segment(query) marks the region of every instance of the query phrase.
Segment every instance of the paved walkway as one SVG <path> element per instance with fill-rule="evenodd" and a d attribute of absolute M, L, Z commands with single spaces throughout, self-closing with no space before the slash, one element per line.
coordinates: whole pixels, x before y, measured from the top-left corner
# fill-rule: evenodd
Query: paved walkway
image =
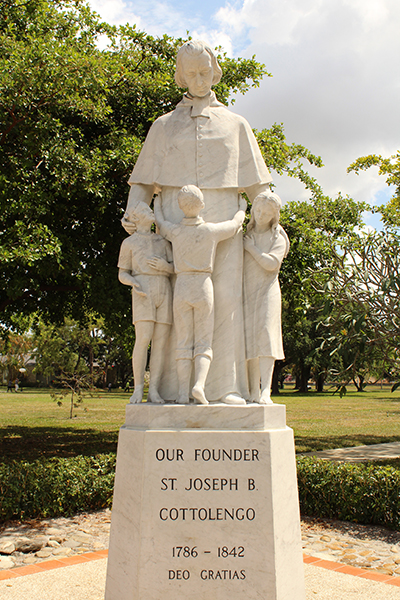
<path fill-rule="evenodd" d="M 388 443 L 372 445 L 368 445 L 336 449 L 308 453 L 302 454 L 305 456 L 314 456 L 323 459 L 350 462 L 360 462 L 384 460 L 400 457 L 400 442 L 391 442 L 393 443 Z"/>
<path fill-rule="evenodd" d="M 20 569 L 39 569 L 39 572 L 19 576 L 17 574 L 11 579 L 0 581 L 0 598 L 6 600 L 103 600 L 106 574 L 106 560 L 105 557 L 86 561 L 76 565 L 70 564 L 60 568 L 54 567 L 48 570 L 38 566 L 24 567 Z M 400 578 L 396 581 L 383 575 L 376 574 L 374 578 L 359 569 L 355 569 L 351 575 L 347 570 L 351 568 L 328 561 L 321 561 L 308 557 L 305 566 L 306 600 L 400 600 Z M 71 561 L 72 557 L 63 560 Z"/>

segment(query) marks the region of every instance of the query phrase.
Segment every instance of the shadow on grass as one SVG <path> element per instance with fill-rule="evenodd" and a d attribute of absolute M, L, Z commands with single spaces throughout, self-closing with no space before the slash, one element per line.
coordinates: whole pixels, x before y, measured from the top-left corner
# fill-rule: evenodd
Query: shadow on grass
<path fill-rule="evenodd" d="M 313 437 L 309 437 L 295 436 L 296 452 L 309 452 L 348 447 L 352 447 L 362 445 L 368 445 L 395 442 L 400 441 L 398 436 L 383 436 L 354 434 L 352 435 L 335 436 Z"/>
<path fill-rule="evenodd" d="M 78 455 L 93 456 L 100 453 L 115 452 L 117 447 L 118 432 L 99 431 L 92 429 L 76 429 L 68 427 L 39 427 L 7 426 L 0 429 L 0 462 L 8 462 L 13 459 L 30 461 L 41 458 L 60 457 L 69 457 Z"/>

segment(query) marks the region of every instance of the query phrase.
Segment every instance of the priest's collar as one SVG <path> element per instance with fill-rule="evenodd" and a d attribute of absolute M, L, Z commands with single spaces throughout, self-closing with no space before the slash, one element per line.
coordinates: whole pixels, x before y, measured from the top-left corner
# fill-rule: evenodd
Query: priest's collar
<path fill-rule="evenodd" d="M 210 114 L 209 107 L 225 106 L 217 100 L 214 92 L 210 91 L 206 96 L 202 97 L 194 97 L 188 92 L 183 95 L 183 99 L 176 107 L 191 107 L 191 117 L 203 117 L 210 118 Z"/>

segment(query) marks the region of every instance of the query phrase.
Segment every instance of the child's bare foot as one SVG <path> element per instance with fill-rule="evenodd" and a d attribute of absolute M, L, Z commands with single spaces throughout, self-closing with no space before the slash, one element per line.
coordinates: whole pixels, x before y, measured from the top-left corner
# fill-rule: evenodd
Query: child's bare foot
<path fill-rule="evenodd" d="M 150 389 L 149 387 L 149 390 L 147 400 L 149 402 L 158 404 L 162 404 L 165 402 L 164 401 L 157 391 L 157 389 L 152 388 Z"/>
<path fill-rule="evenodd" d="M 204 390 L 201 386 L 197 386 L 195 385 L 192 389 L 192 394 L 197 403 L 205 405 L 209 404 L 205 396 Z"/>
<path fill-rule="evenodd" d="M 272 402 L 270 395 L 270 392 L 264 390 L 262 393 L 260 398 L 259 401 L 260 404 L 273 404 L 273 400 Z"/>
<path fill-rule="evenodd" d="M 130 399 L 129 403 L 132 404 L 141 403 L 143 396 L 143 386 L 136 386 L 134 392 L 130 398 Z"/>

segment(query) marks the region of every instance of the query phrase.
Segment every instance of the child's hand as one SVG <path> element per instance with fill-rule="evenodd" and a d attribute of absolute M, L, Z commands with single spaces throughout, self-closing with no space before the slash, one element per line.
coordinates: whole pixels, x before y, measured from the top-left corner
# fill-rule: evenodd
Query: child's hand
<path fill-rule="evenodd" d="M 244 249 L 247 251 L 251 251 L 255 247 L 254 240 L 250 237 L 246 235 L 245 234 L 243 241 L 244 245 Z"/>
<path fill-rule="evenodd" d="M 140 296 L 146 298 L 147 296 L 147 295 L 142 289 L 138 283 L 133 283 L 132 286 L 133 291 Z"/>
<path fill-rule="evenodd" d="M 245 212 L 247 211 L 247 206 L 248 208 L 247 202 L 244 197 L 240 194 L 239 205 L 239 210 L 241 210 Z"/>
<path fill-rule="evenodd" d="M 169 269 L 169 263 L 165 260 L 159 257 L 155 256 L 153 256 L 153 257 L 147 260 L 148 265 L 155 269 L 159 271 L 168 271 Z"/>

